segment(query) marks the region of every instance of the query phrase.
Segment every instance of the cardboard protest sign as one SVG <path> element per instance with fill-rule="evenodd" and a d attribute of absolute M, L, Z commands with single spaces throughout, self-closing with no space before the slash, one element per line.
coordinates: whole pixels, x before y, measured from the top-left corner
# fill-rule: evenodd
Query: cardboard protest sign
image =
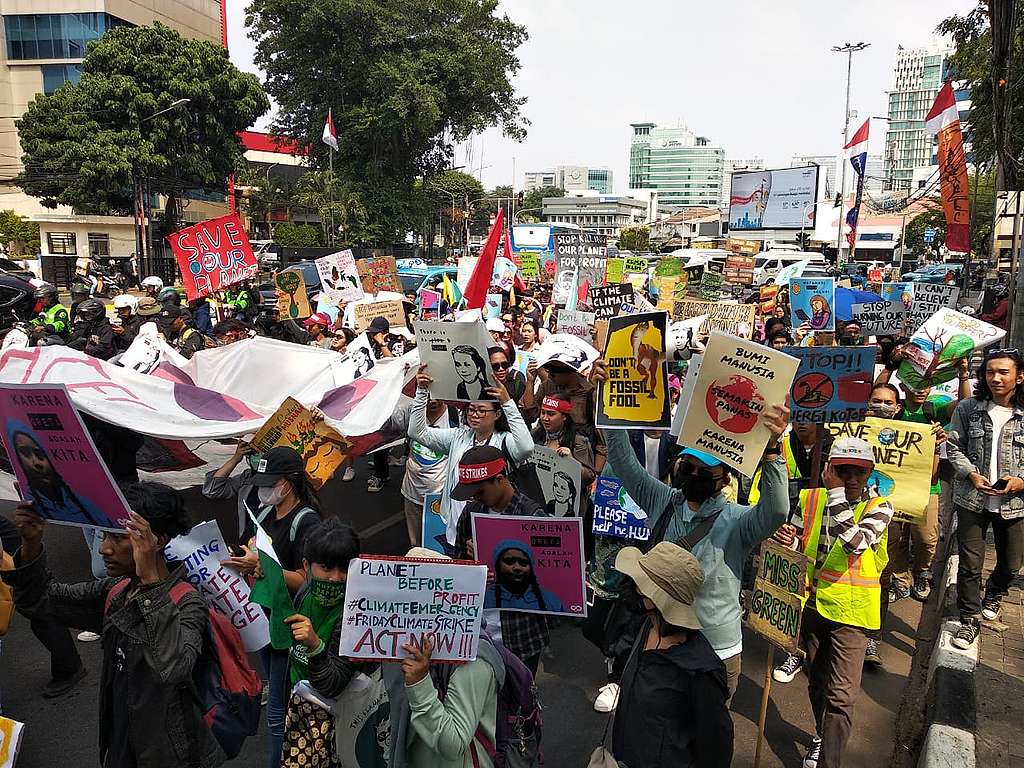
<path fill-rule="evenodd" d="M 401 293 L 403 290 L 398 276 L 396 262 L 393 256 L 381 256 L 372 258 L 359 259 L 356 263 L 359 276 L 364 293 L 376 294 L 381 291 L 392 291 Z"/>
<path fill-rule="evenodd" d="M 483 315 L 485 319 L 500 318 L 502 310 L 503 298 L 503 294 L 487 294 L 485 298 L 485 302 L 483 310 Z"/>
<path fill-rule="evenodd" d="M 929 497 L 935 449 L 935 438 L 930 424 L 925 424 L 868 417 L 861 423 L 834 423 L 825 425 L 834 438 L 850 436 L 865 440 L 873 447 L 875 466 L 867 482 L 868 488 L 872 488 L 881 496 L 886 496 L 896 511 L 896 520 L 911 522 L 922 522 Z"/>
<path fill-rule="evenodd" d="M 912 292 L 913 300 L 909 325 L 909 329 L 916 329 L 942 308 L 955 308 L 960 292 L 959 286 L 940 284 L 914 283 Z"/>
<path fill-rule="evenodd" d="M 600 355 L 594 347 L 577 337 L 564 334 L 551 334 L 537 350 L 535 354 L 538 367 L 543 366 L 550 362 L 559 362 L 578 372 L 586 371 Z"/>
<path fill-rule="evenodd" d="M 634 295 L 634 287 L 628 283 L 610 283 L 604 286 L 592 287 L 590 293 L 590 304 L 598 318 L 609 318 L 618 314 L 622 304 L 632 302 Z"/>
<path fill-rule="evenodd" d="M 518 272 L 518 268 L 514 262 L 502 256 L 500 256 L 495 259 L 492 275 L 491 285 L 496 287 L 503 291 L 507 291 L 513 287 Z"/>
<path fill-rule="evenodd" d="M 563 309 L 558 312 L 556 332 L 560 334 L 566 334 L 578 337 L 590 344 L 592 337 L 591 331 L 596 317 L 595 313 Z"/>
<path fill-rule="evenodd" d="M 34 384 L 0 384 L 0 417 L 3 423 L 2 441 L 17 480 L 22 498 L 33 501 L 35 512 L 55 523 L 123 532 L 131 511 L 97 450 L 64 385 Z"/>
<path fill-rule="evenodd" d="M 473 514 L 473 536 L 478 560 L 486 565 L 495 578 L 484 597 L 484 608 L 518 612 L 564 615 L 580 617 L 586 615 L 582 526 L 582 519 L 502 515 Z"/>
<path fill-rule="evenodd" d="M 482 565 L 456 561 L 433 561 L 367 556 L 351 560 L 347 575 L 339 655 L 354 659 L 399 660 L 408 655 L 401 647 L 415 639 L 421 646 L 425 638 L 433 639 L 433 661 L 470 661 L 476 658 L 482 614 L 487 568 Z"/>
<path fill-rule="evenodd" d="M 633 287 L 635 295 L 646 289 L 648 282 L 648 274 L 644 272 L 642 273 L 628 273 L 624 275 L 625 281 Z"/>
<path fill-rule="evenodd" d="M 519 274 L 524 280 L 533 281 L 538 279 L 540 275 L 540 267 L 537 253 L 529 251 L 519 251 L 518 255 L 520 259 Z"/>
<path fill-rule="evenodd" d="M 974 352 L 998 341 L 1007 334 L 1004 330 L 991 324 L 948 308 L 941 308 L 933 315 L 911 336 L 910 341 L 905 347 L 905 359 L 898 370 L 898 376 L 903 382 L 916 389 L 947 381 L 957 376 L 957 370 L 962 360 L 971 356 Z M 915 292 L 915 307 L 917 301 Z"/>
<path fill-rule="evenodd" d="M 781 286 L 773 284 L 765 284 L 759 287 L 759 312 L 762 316 L 766 317 L 774 314 L 777 302 L 777 297 Z"/>
<path fill-rule="evenodd" d="M 730 254 L 727 258 L 725 264 L 724 276 L 727 281 L 731 283 L 746 285 L 752 284 L 753 280 L 753 272 L 755 264 L 755 257 L 751 255 Z"/>
<path fill-rule="evenodd" d="M 269 643 L 269 625 L 267 616 L 260 606 L 251 602 L 249 584 L 237 571 L 222 565 L 222 561 L 231 555 L 216 521 L 207 521 L 194 526 L 188 533 L 173 539 L 164 547 L 164 554 L 169 563 L 181 563 L 185 569 L 185 577 L 199 593 L 209 607 L 226 617 L 239 632 L 247 651 L 252 652 L 260 650 Z"/>
<path fill-rule="evenodd" d="M 595 425 L 603 428 L 669 430 L 671 420 L 670 401 L 668 392 L 665 347 L 667 331 L 667 316 L 663 311 L 610 318 L 607 347 L 605 353 L 607 380 L 598 383 Z"/>
<path fill-rule="evenodd" d="M 799 364 L 797 359 L 766 346 L 713 331 L 706 348 L 693 393 L 680 431 L 679 444 L 709 453 L 748 477 L 752 476 L 760 461 L 770 434 L 761 417 L 770 406 L 784 404 Z"/>
<path fill-rule="evenodd" d="M 607 258 L 606 263 L 604 285 L 608 286 L 614 284 L 623 282 L 625 259 L 617 257 Z"/>
<path fill-rule="evenodd" d="M 167 240 L 175 257 L 189 301 L 207 296 L 241 282 L 255 278 L 259 269 L 257 259 L 253 252 L 238 214 L 233 213 L 187 227 L 167 236 Z"/>
<path fill-rule="evenodd" d="M 539 445 L 534 448 L 532 459 L 543 494 L 547 512 L 553 516 L 567 517 L 575 517 L 582 514 L 582 504 L 584 493 L 581 476 L 582 470 L 581 464 L 574 457 L 559 455 L 555 450 Z"/>
<path fill-rule="evenodd" d="M 321 281 L 323 293 L 329 302 L 336 306 L 343 302 L 353 301 L 363 298 L 364 293 L 354 255 L 350 249 L 342 251 L 319 258 L 315 262 Z"/>
<path fill-rule="evenodd" d="M 722 274 L 706 270 L 703 274 L 699 285 L 700 294 L 703 299 L 711 301 L 717 301 L 720 297 L 724 283 Z"/>
<path fill-rule="evenodd" d="M 448 543 L 446 533 L 447 525 L 441 511 L 441 494 L 424 494 L 422 509 L 421 541 L 423 547 L 450 557 L 454 555 L 454 548 Z"/>
<path fill-rule="evenodd" d="M 700 328 L 699 335 L 707 335 L 714 330 L 745 338 L 751 338 L 757 306 L 753 304 L 734 304 L 688 299 L 676 301 L 672 316 L 675 321 L 691 319 L 703 315 L 707 318 Z"/>
<path fill-rule="evenodd" d="M 488 347 L 494 342 L 482 323 L 458 323 L 419 321 L 414 324 L 421 363 L 428 365 L 427 373 L 434 379 L 429 388 L 432 399 L 469 402 L 495 399 L 485 391 L 496 384 L 487 353 Z"/>
<path fill-rule="evenodd" d="M 791 423 L 857 422 L 864 419 L 874 379 L 874 370 L 877 348 L 873 347 L 786 347 L 783 352 L 801 361 L 791 389 Z"/>
<path fill-rule="evenodd" d="M 352 446 L 350 441 L 323 422 L 316 420 L 311 412 L 295 399 L 288 397 L 251 440 L 254 451 L 265 453 L 274 447 L 282 445 L 293 448 L 302 457 L 306 475 L 318 490 L 332 477 L 339 466 L 351 452 Z"/>
<path fill-rule="evenodd" d="M 602 475 L 597 478 L 594 495 L 594 511 L 592 527 L 593 534 L 644 542 L 650 539 L 650 529 L 646 512 L 639 507 L 626 492 L 620 479 Z"/>
<path fill-rule="evenodd" d="M 437 320 L 439 315 L 441 294 L 437 292 L 428 289 L 424 289 L 419 292 L 419 319 L 424 320 Z"/>
<path fill-rule="evenodd" d="M 0 768 L 14 768 L 20 751 L 21 742 L 24 730 L 24 723 L 0 716 Z"/>
<path fill-rule="evenodd" d="M 788 265 L 781 268 L 772 281 L 778 285 L 785 285 L 790 282 L 793 278 L 799 277 L 810 264 L 810 260 L 806 259 Z"/>
<path fill-rule="evenodd" d="M 392 328 L 406 326 L 406 318 L 404 306 L 404 302 L 400 300 L 387 300 L 356 304 L 354 308 L 354 330 L 359 333 L 367 329 L 375 317 L 384 317 Z"/>
<path fill-rule="evenodd" d="M 308 317 L 312 312 L 302 273 L 299 269 L 288 269 L 275 274 L 274 281 L 277 298 L 277 306 L 281 319 L 289 319 L 296 320 Z"/>
<path fill-rule="evenodd" d="M 746 624 L 765 639 L 787 652 L 795 653 L 799 645 L 799 634 L 806 584 L 807 557 L 801 552 L 794 551 L 768 538 L 761 547 L 759 569 L 749 596 Z"/>
<path fill-rule="evenodd" d="M 607 236 L 581 232 L 553 234 L 554 252 L 557 263 L 555 282 L 552 292 L 552 301 L 556 304 L 564 305 L 572 288 L 571 283 L 576 275 L 576 286 L 587 289 L 583 294 L 583 303 L 589 306 L 588 292 L 590 288 L 604 284 L 605 270 L 607 254 Z"/>
<path fill-rule="evenodd" d="M 907 310 L 903 302 L 898 299 L 894 301 L 884 300 L 879 302 L 861 303 L 852 304 L 852 317 L 860 326 L 863 335 L 903 335 L 908 315 Z"/>
<path fill-rule="evenodd" d="M 809 324 L 812 331 L 835 331 L 835 287 L 833 278 L 792 278 L 789 288 L 791 319 L 792 326 L 796 328 L 805 323 Z"/>

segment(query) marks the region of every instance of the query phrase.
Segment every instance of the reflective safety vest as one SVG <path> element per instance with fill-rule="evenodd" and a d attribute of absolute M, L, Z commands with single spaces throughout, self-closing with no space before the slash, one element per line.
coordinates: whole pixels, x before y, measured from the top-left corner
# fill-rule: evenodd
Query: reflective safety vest
<path fill-rule="evenodd" d="M 781 442 L 782 454 L 785 459 L 787 468 L 788 480 L 800 479 L 802 476 L 796 461 L 795 455 L 791 446 L 789 438 L 788 437 Z M 757 504 L 760 498 L 761 467 L 759 467 L 755 472 L 752 479 L 750 491 L 748 495 L 748 504 L 753 505 Z"/>
<path fill-rule="evenodd" d="M 879 542 L 859 555 L 848 555 L 838 537 L 834 541 L 820 570 L 816 570 L 818 547 L 828 495 L 826 488 L 814 488 L 801 493 L 801 507 L 803 515 L 803 551 L 807 557 L 807 583 L 809 594 L 813 594 L 817 612 L 825 618 L 843 624 L 870 629 L 880 629 L 881 590 L 879 581 L 880 575 L 888 561 L 886 529 Z M 886 501 L 885 497 L 875 497 L 858 503 L 853 510 L 853 522 L 859 522 L 863 515 Z"/>
<path fill-rule="evenodd" d="M 42 326 L 53 333 L 60 335 L 64 335 L 68 332 L 70 324 L 68 309 L 58 302 L 52 306 L 43 310 L 42 314 L 42 318 L 33 319 L 32 324 Z"/>

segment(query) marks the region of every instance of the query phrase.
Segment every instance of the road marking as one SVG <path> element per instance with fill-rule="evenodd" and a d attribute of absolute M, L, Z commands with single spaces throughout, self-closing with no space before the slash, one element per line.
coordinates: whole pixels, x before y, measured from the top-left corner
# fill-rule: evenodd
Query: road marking
<path fill-rule="evenodd" d="M 357 533 L 362 538 L 369 538 L 378 534 L 396 525 L 405 519 L 405 511 L 395 514 Z"/>

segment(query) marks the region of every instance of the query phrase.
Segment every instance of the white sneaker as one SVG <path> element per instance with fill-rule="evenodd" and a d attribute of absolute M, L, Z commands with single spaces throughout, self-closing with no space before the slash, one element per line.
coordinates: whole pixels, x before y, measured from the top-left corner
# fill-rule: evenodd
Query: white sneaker
<path fill-rule="evenodd" d="M 778 682 L 783 683 L 788 683 L 793 681 L 802 667 L 803 663 L 802 657 L 796 654 L 789 654 L 781 665 L 774 669 L 773 674 L 773 679 Z"/>
<path fill-rule="evenodd" d="M 82 631 L 77 635 L 77 639 L 82 642 L 93 642 L 97 641 L 101 639 L 101 635 L 90 631 Z"/>
<path fill-rule="evenodd" d="M 601 688 L 594 704 L 594 710 L 600 713 L 609 713 L 615 710 L 617 705 L 620 690 L 620 686 L 615 683 L 609 683 Z"/>
<path fill-rule="evenodd" d="M 353 467 L 349 465 L 346 469 L 342 477 L 343 482 L 348 482 L 353 480 L 355 476 L 355 471 Z"/>

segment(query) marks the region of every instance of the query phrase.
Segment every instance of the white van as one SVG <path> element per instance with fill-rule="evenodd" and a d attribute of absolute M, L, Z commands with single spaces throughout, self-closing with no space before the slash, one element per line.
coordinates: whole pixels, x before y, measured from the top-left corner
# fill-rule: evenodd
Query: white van
<path fill-rule="evenodd" d="M 819 252 L 809 252 L 773 249 L 756 255 L 753 277 L 753 285 L 758 286 L 771 282 L 782 268 L 804 260 L 809 261 L 809 266 L 819 270 L 824 270 L 828 265 L 823 255 Z"/>

